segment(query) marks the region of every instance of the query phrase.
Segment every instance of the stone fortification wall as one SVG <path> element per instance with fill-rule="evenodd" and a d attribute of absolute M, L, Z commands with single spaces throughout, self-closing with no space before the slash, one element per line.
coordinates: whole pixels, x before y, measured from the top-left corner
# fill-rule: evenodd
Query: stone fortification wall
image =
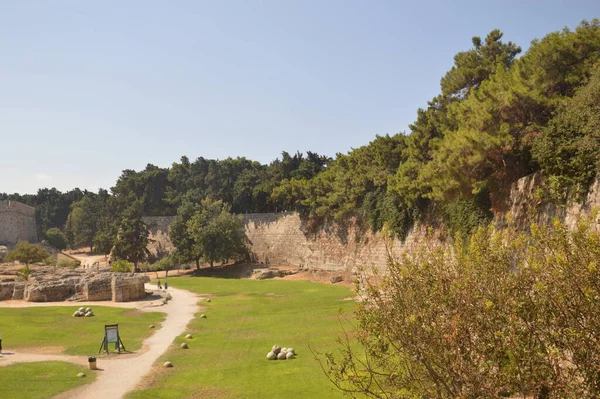
<path fill-rule="evenodd" d="M 33 242 L 37 242 L 37 233 L 35 219 L 35 210 L 34 208 L 15 201 L 0 201 L 0 245 L 13 244 L 21 240 Z"/>
<path fill-rule="evenodd" d="M 396 258 L 404 252 L 411 252 L 424 243 L 428 232 L 426 226 L 415 226 L 404 241 L 386 238 L 380 233 L 362 230 L 354 221 L 350 220 L 344 225 L 334 223 L 321 227 L 315 233 L 310 231 L 296 212 L 253 214 L 245 214 L 245 226 L 251 249 L 258 261 L 273 265 L 291 265 L 313 269 L 351 272 L 360 267 L 380 269 L 385 269 L 388 257 L 388 251 Z M 546 196 L 546 200 L 539 200 L 540 192 L 547 191 L 546 181 L 539 173 L 521 179 L 513 184 L 503 206 L 503 211 L 496 214 L 496 221 L 500 227 L 506 226 L 508 219 L 513 226 L 525 230 L 532 220 L 541 224 L 550 223 L 555 216 L 572 228 L 579 217 L 589 216 L 594 208 L 600 210 L 600 181 L 595 181 L 583 202 L 570 202 L 556 205 Z M 169 241 L 166 232 L 174 217 L 146 218 L 149 222 L 156 222 L 150 237 L 156 240 L 151 246 L 172 249 L 173 245 Z M 429 241 L 427 245 L 443 245 L 443 238 L 439 230 L 433 229 L 434 241 Z M 596 227 L 600 232 L 600 225 L 596 223 Z"/>
<path fill-rule="evenodd" d="M 251 244 L 251 248 L 258 261 L 274 265 L 292 265 L 310 269 L 351 272 L 360 268 L 383 270 L 388 262 L 388 253 L 397 258 L 403 252 L 416 250 L 424 241 L 426 230 L 417 226 L 408 235 L 404 241 L 383 236 L 380 232 L 374 233 L 369 230 L 364 230 L 352 220 L 345 225 L 334 223 L 322 227 L 313 233 L 309 232 L 297 212 L 272 214 L 250 214 L 245 217 L 246 232 Z"/>
<path fill-rule="evenodd" d="M 162 252 L 171 252 L 174 248 L 168 237 L 168 228 L 173 222 L 176 216 L 149 216 L 143 217 L 143 221 L 148 225 L 150 232 L 149 237 L 151 241 L 148 246 L 149 250 L 155 255 Z"/>
<path fill-rule="evenodd" d="M 579 218 L 590 216 L 594 210 L 600 211 L 600 179 L 596 179 L 591 186 L 585 198 L 580 201 L 564 201 L 557 203 L 551 200 L 548 191 L 547 179 L 542 174 L 534 174 L 520 179 L 512 185 L 509 196 L 506 200 L 504 206 L 505 211 L 497 214 L 495 219 L 500 226 L 507 225 L 507 215 L 511 224 L 520 229 L 527 229 L 532 221 L 543 226 L 550 223 L 556 217 L 570 228 L 574 228 Z M 598 220 L 591 226 L 600 232 L 600 224 Z"/>
<path fill-rule="evenodd" d="M 405 251 L 411 251 L 423 241 L 427 230 L 416 227 L 404 241 L 383 237 L 381 233 L 374 233 L 362 230 L 352 220 L 345 226 L 331 224 L 320 229 L 315 233 L 310 233 L 298 213 L 292 212 L 279 213 L 249 214 L 245 215 L 245 226 L 251 249 L 258 262 L 274 265 L 290 265 L 312 269 L 344 271 L 352 271 L 359 267 L 383 269 L 386 265 L 388 250 L 396 256 Z M 144 217 L 146 223 L 155 225 L 151 230 L 150 237 L 154 241 L 148 246 L 155 254 L 158 248 L 170 250 L 174 248 L 167 235 L 169 225 L 173 222 L 174 217 Z"/>

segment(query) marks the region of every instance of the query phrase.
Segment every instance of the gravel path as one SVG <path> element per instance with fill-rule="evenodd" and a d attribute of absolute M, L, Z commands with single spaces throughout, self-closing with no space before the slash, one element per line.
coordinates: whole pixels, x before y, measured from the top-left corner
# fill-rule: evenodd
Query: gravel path
<path fill-rule="evenodd" d="M 129 356 L 111 355 L 106 358 L 99 358 L 97 364 L 98 369 L 96 381 L 64 393 L 55 398 L 70 399 L 120 398 L 135 387 L 150 370 L 155 360 L 166 351 L 176 337 L 184 333 L 188 324 L 200 310 L 197 296 L 189 291 L 173 288 L 169 288 L 172 299 L 168 304 L 158 309 L 141 308 L 145 310 L 164 311 L 167 315 L 161 327 L 152 336 L 145 340 L 139 356 Z M 28 362 L 58 360 L 87 365 L 87 357 L 77 356 L 37 354 L 29 354 L 16 352 L 0 357 L 0 367 L 17 362 Z M 67 303 L 63 306 L 73 306 L 73 303 Z"/>

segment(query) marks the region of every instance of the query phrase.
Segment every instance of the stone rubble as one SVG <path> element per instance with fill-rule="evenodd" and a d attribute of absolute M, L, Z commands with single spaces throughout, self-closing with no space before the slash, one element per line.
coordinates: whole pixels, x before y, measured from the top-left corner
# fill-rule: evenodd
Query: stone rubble
<path fill-rule="evenodd" d="M 268 360 L 287 360 L 295 358 L 296 354 L 294 349 L 292 348 L 282 348 L 278 345 L 274 345 L 271 350 L 266 356 Z"/>
<path fill-rule="evenodd" d="M 150 281 L 149 276 L 110 272 L 109 269 L 92 270 L 55 268 L 34 266 L 30 275 L 26 281 L 18 281 L 13 278 L 0 279 L 0 300 L 22 300 L 33 302 L 78 301 L 103 301 L 124 302 L 140 300 L 147 296 L 143 285 Z"/>

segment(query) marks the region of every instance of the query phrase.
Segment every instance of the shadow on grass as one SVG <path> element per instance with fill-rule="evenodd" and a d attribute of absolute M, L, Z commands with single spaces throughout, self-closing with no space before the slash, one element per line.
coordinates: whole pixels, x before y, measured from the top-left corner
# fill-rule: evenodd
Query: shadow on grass
<path fill-rule="evenodd" d="M 227 279 L 239 279 L 251 277 L 255 269 L 265 269 L 269 267 L 262 264 L 253 264 L 244 263 L 242 264 L 222 265 L 212 267 L 214 268 L 206 267 L 202 268 L 199 270 L 195 270 L 187 276 L 196 277 L 209 277 Z"/>

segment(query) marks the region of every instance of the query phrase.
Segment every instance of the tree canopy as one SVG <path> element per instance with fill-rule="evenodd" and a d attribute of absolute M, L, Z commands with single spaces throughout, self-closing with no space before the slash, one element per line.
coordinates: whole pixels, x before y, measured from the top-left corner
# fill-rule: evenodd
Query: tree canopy
<path fill-rule="evenodd" d="M 502 32 L 494 28 L 484 37 L 473 36 L 469 48 L 456 54 L 452 68 L 440 79 L 440 92 L 418 111 L 409 132 L 390 135 L 378 135 L 369 143 L 333 158 L 313 152 L 283 153 L 267 165 L 241 157 L 220 160 L 183 157 L 168 168 L 149 164 L 141 171 L 125 170 L 110 191 L 100 190 L 97 194 L 76 189 L 65 193 L 52 189 L 39 190 L 36 195 L 0 194 L 0 199 L 13 199 L 34 206 L 41 238 L 50 227 L 65 228 L 71 247 L 104 242 L 102 252 L 116 236 L 119 224 L 132 203 L 140 203 L 140 213 L 146 216 L 179 215 L 173 237 L 185 258 L 199 261 L 198 251 L 185 237 L 186 224 L 202 200 L 209 198 L 227 205 L 233 214 L 260 212 L 297 211 L 317 224 L 326 220 L 353 217 L 375 230 L 386 229 L 401 237 L 424 215 L 433 211 L 448 220 L 453 209 L 458 209 L 466 216 L 445 221 L 465 231 L 486 220 L 502 201 L 511 183 L 531 173 L 542 172 L 566 191 L 583 195 L 598 172 L 600 152 L 598 141 L 600 73 L 600 20 L 584 21 L 574 30 L 564 29 L 535 40 L 523 55 L 518 44 L 504 41 Z"/>

